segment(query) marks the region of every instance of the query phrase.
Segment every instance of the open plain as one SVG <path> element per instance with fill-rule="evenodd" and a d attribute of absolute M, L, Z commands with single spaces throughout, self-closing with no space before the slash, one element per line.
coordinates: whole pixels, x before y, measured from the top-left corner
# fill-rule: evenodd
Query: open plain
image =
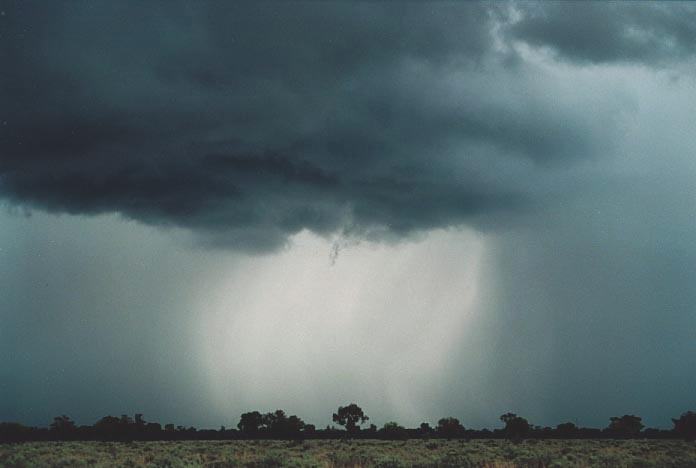
<path fill-rule="evenodd" d="M 278 466 L 301 467 L 443 467 L 447 466 L 500 467 L 696 467 L 696 443 L 678 440 L 525 440 L 517 443 L 505 440 L 417 440 L 395 441 L 369 440 L 323 440 L 289 441 L 265 440 L 211 441 L 97 442 L 42 442 L 0 445 L 0 467 L 71 467 L 76 466 L 187 467 L 273 467 Z"/>

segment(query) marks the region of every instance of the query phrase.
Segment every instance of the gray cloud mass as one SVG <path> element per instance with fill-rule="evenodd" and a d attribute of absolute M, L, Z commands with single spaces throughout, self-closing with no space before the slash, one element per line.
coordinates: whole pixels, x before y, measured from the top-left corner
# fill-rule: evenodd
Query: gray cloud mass
<path fill-rule="evenodd" d="M 692 56 L 696 50 L 696 7 L 690 3 L 632 2 L 546 2 L 542 4 L 525 4 L 522 19 L 509 28 L 510 36 L 536 46 L 544 46 L 553 49 L 562 57 L 578 61 L 600 63 L 623 62 L 634 62 L 658 65 Z"/>
<path fill-rule="evenodd" d="M 549 178 L 542 168 L 589 158 L 610 148 L 615 117 L 626 105 L 619 102 L 599 102 L 602 117 L 590 117 L 562 98 L 565 91 L 541 71 L 514 59 L 514 52 L 496 49 L 493 34 L 505 17 L 501 6 L 479 3 L 456 4 L 338 4 L 270 3 L 198 4 L 57 2 L 49 6 L 17 1 L 6 10 L 3 53 L 6 72 L 2 79 L 3 122 L 0 144 L 0 191 L 5 197 L 22 204 L 68 213 L 119 213 L 142 222 L 187 227 L 216 243 L 243 249 L 268 250 L 283 244 L 288 236 L 305 228 L 321 234 L 343 232 L 361 236 L 402 236 L 413 232 L 465 223 L 480 226 L 509 223 L 511 213 L 532 208 L 541 201 L 519 179 L 518 167 L 537 164 L 536 177 Z M 513 29 L 522 34 L 540 20 L 532 15 Z"/>
<path fill-rule="evenodd" d="M 358 400 L 376 424 L 391 420 L 413 426 L 453 414 L 468 427 L 496 427 L 498 415 L 512 410 L 543 426 L 571 420 L 602 427 L 610 416 L 636 412 L 647 425 L 665 427 L 682 411 L 696 409 L 695 346 L 696 170 L 693 104 L 696 100 L 696 8 L 689 2 L 370 2 L 8 1 L 0 4 L 0 363 L 0 419 L 44 424 L 61 412 L 88 424 L 107 413 L 142 412 L 150 419 L 209 427 L 234 425 L 241 411 L 283 408 L 323 427 L 337 404 Z"/>

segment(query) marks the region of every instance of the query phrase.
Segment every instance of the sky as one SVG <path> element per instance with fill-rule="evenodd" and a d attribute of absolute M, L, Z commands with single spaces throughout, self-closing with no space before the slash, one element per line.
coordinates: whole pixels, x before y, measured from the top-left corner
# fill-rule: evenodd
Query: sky
<path fill-rule="evenodd" d="M 467 427 L 500 427 L 498 416 L 511 410 L 542 426 L 569 421 L 604 428 L 612 415 L 639 414 L 650 427 L 671 427 L 670 418 L 696 408 L 696 186 L 696 5 L 690 3 L 520 2 L 115 2 L 86 0 L 43 2 L 8 0 L 0 8 L 0 420 L 44 425 L 60 413 L 88 425 L 107 414 L 144 413 L 146 420 L 200 427 L 235 426 L 242 412 L 282 409 L 322 428 L 338 405 L 356 401 L 378 426 L 391 419 L 409 426 L 454 415 Z"/>

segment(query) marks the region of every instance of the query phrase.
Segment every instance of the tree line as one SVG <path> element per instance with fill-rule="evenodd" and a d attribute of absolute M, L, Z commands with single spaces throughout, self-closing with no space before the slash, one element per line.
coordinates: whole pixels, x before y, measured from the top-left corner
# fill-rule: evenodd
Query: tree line
<path fill-rule="evenodd" d="M 199 430 L 194 427 L 177 426 L 146 421 L 141 414 L 103 417 L 92 426 L 78 425 L 69 417 L 65 415 L 55 417 L 48 427 L 31 427 L 11 422 L 0 423 L 0 442 L 56 440 L 95 440 L 114 441 L 147 440 L 189 440 L 284 439 L 290 440 L 352 438 L 402 440 L 413 438 L 443 438 L 450 439 L 503 438 L 516 440 L 528 438 L 682 438 L 696 441 L 696 412 L 689 411 L 672 420 L 673 428 L 669 430 L 645 428 L 641 417 L 633 415 L 611 417 L 608 426 L 602 429 L 597 428 L 579 427 L 571 422 L 561 423 L 554 427 L 543 427 L 530 424 L 527 419 L 514 413 L 507 413 L 500 416 L 503 427 L 498 429 L 468 429 L 455 417 L 442 417 L 434 427 L 425 421 L 417 428 L 406 428 L 395 422 L 387 422 L 380 428 L 373 424 L 367 425 L 369 418 L 357 404 L 353 403 L 340 407 L 332 417 L 332 421 L 339 426 L 329 425 L 323 429 L 318 429 L 312 424 L 308 424 L 296 415 L 288 415 L 282 410 L 265 413 L 253 411 L 242 414 L 236 428 L 229 429 L 223 426 L 218 430 L 205 429 Z"/>

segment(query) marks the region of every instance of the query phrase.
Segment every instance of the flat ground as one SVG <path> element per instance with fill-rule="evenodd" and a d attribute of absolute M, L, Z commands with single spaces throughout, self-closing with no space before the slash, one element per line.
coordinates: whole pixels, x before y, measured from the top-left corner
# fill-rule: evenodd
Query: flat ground
<path fill-rule="evenodd" d="M 499 440 L 419 440 L 397 441 L 365 440 L 348 441 L 338 440 L 311 440 L 302 442 L 274 441 L 202 441 L 117 443 L 113 442 L 44 442 L 0 445 L 0 466 L 7 467 L 137 466 L 160 467 L 218 467 L 241 466 L 263 467 L 279 466 L 318 467 L 412 467 L 468 466 L 487 467 L 583 467 L 587 466 L 616 467 L 696 467 L 696 444 L 675 440 L 528 440 L 517 443 Z"/>

